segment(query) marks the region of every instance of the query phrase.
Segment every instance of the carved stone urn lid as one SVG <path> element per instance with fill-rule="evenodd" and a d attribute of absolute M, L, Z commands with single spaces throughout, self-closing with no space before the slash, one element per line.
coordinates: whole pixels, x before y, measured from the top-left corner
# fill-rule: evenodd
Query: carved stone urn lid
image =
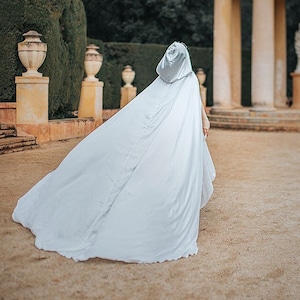
<path fill-rule="evenodd" d="M 23 34 L 24 37 L 29 36 L 36 36 L 40 37 L 43 35 L 37 32 L 38 31 L 31 30 Z"/>
<path fill-rule="evenodd" d="M 24 38 L 24 39 L 22 42 L 18 43 L 18 51 L 41 51 L 46 52 L 47 50 L 47 44 L 42 42 L 39 38 L 43 35 L 35 31 L 31 30 L 23 34 Z"/>
<path fill-rule="evenodd" d="M 89 44 L 86 48 L 87 50 L 85 56 L 85 60 L 88 61 L 102 61 L 103 59 L 103 55 L 98 52 L 99 47 L 93 44 Z"/>

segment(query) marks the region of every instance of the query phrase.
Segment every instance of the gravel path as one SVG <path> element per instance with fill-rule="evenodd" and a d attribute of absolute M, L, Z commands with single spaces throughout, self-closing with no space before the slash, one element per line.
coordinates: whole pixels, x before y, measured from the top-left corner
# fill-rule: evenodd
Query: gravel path
<path fill-rule="evenodd" d="M 191 258 L 159 264 L 129 264 L 99 259 L 92 259 L 86 262 L 76 263 L 55 253 L 38 250 L 34 247 L 34 237 L 30 232 L 11 220 L 11 214 L 18 198 L 46 174 L 55 168 L 63 158 L 80 140 L 79 139 L 41 144 L 40 148 L 17 153 L 0 155 L 0 255 L 0 299 L 161 299 L 299 299 L 300 289 L 300 133 L 291 133 L 231 131 L 211 129 L 208 142 L 217 172 L 214 194 L 207 206 L 201 212 L 201 222 L 198 242 L 199 246 L 199 253 Z"/>

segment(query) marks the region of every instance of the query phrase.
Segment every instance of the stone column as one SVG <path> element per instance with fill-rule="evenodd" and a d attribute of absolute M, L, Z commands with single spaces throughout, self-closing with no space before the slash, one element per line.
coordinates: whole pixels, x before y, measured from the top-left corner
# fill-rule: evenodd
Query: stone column
<path fill-rule="evenodd" d="M 274 56 L 275 52 L 274 35 L 274 0 L 253 0 L 253 17 L 252 48 L 252 108 L 249 110 L 260 111 L 267 111 L 274 110 Z"/>
<path fill-rule="evenodd" d="M 233 0 L 232 5 L 232 32 L 231 61 L 231 79 L 232 87 L 231 91 L 232 95 L 232 105 L 235 107 L 241 107 L 241 85 L 242 79 L 241 81 L 242 67 L 242 56 L 241 33 L 241 0 Z"/>
<path fill-rule="evenodd" d="M 232 0 L 214 0 L 214 29 L 213 62 L 213 95 L 214 109 L 223 109 L 232 108 L 231 101 L 231 36 L 232 4 Z"/>
<path fill-rule="evenodd" d="M 276 44 L 275 51 L 275 107 L 286 107 L 286 98 L 287 100 L 286 93 L 287 85 L 286 81 L 287 75 L 287 69 L 286 46 L 286 0 L 275 0 L 275 46 Z"/>

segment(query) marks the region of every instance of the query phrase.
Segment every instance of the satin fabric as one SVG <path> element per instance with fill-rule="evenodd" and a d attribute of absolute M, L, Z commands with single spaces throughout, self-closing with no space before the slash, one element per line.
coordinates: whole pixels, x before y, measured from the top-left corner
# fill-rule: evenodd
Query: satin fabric
<path fill-rule="evenodd" d="M 215 170 L 202 132 L 201 105 L 198 80 L 192 70 L 188 51 L 182 43 L 174 42 L 167 50 L 157 67 L 158 78 L 118 113 L 85 138 L 66 156 L 57 169 L 48 174 L 20 199 L 13 213 L 13 220 L 30 229 L 36 237 L 35 244 L 37 248 L 57 252 L 65 257 L 80 261 L 95 257 L 132 262 L 144 263 L 161 262 L 189 256 L 197 253 L 197 244 L 200 210 L 207 202 L 213 191 L 212 182 L 215 176 Z"/>

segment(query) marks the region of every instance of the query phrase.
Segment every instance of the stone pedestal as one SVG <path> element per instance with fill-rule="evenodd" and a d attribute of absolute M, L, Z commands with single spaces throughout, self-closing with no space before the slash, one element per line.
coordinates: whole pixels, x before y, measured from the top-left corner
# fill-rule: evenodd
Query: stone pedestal
<path fill-rule="evenodd" d="M 17 105 L 16 124 L 42 124 L 48 122 L 48 93 L 49 77 L 20 77 L 15 77 L 16 89 L 16 99 Z"/>
<path fill-rule="evenodd" d="M 83 81 L 82 84 L 78 114 L 78 118 L 93 118 L 96 120 L 101 120 L 102 122 L 103 100 L 103 89 L 104 83 L 101 81 Z"/>
<path fill-rule="evenodd" d="M 28 77 L 20 76 L 15 78 L 16 88 L 16 124 L 18 135 L 27 135 L 25 134 L 33 135 L 37 138 L 37 142 L 49 141 L 48 119 L 48 95 L 49 77 Z"/>
<path fill-rule="evenodd" d="M 291 73 L 293 85 L 293 96 L 292 94 L 293 101 L 292 108 L 299 109 L 300 109 L 300 73 Z"/>
<path fill-rule="evenodd" d="M 135 87 L 122 87 L 121 90 L 121 95 L 120 108 L 122 108 L 129 103 L 132 99 L 136 97 L 137 92 L 137 88 Z"/>

